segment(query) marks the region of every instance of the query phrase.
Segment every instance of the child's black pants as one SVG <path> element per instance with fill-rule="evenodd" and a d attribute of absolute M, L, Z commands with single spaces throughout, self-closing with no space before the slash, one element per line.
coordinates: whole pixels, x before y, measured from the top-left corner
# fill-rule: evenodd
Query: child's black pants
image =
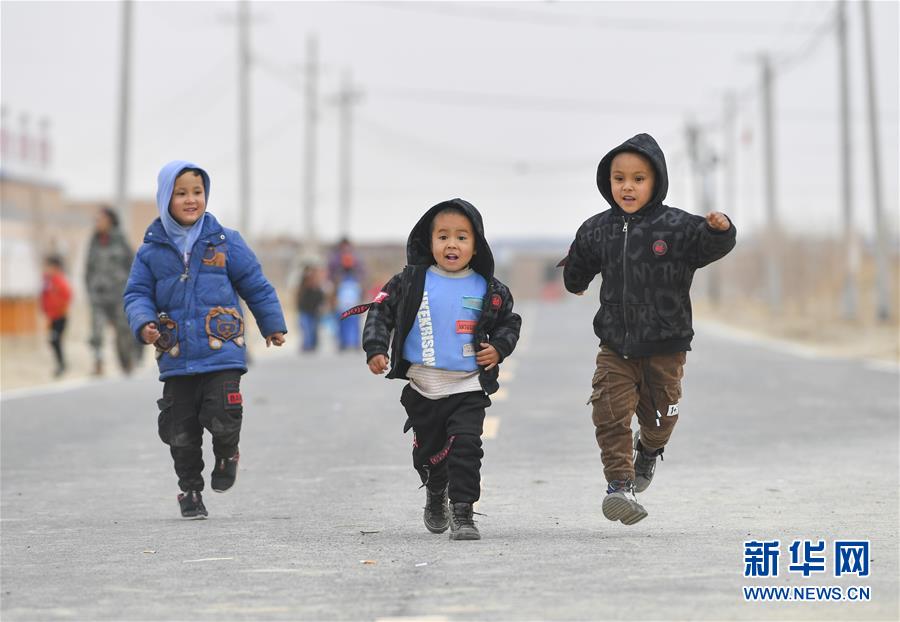
<path fill-rule="evenodd" d="M 66 327 L 67 319 L 65 316 L 51 321 L 50 330 L 50 338 L 49 340 L 55 356 L 57 364 L 57 368 L 61 370 L 65 368 L 65 362 L 62 344 L 62 337 Z"/>
<path fill-rule="evenodd" d="M 407 385 L 401 394 L 401 404 L 405 407 L 408 417 L 405 430 L 412 428 L 414 432 L 413 449 L 414 466 L 424 483 L 432 490 L 440 490 L 449 483 L 449 497 L 452 502 L 474 503 L 480 496 L 480 471 L 483 454 L 481 437 L 486 408 L 491 405 L 490 398 L 482 391 L 460 393 L 436 400 L 427 399 Z"/>
<path fill-rule="evenodd" d="M 225 370 L 196 375 L 171 377 L 165 380 L 163 396 L 158 402 L 160 413 L 158 420 L 159 434 L 162 441 L 169 445 L 180 489 L 186 492 L 192 490 L 201 491 L 204 487 L 203 477 L 202 438 L 204 428 L 210 431 L 213 439 L 213 452 L 216 457 L 231 457 L 237 452 L 242 421 L 242 400 L 239 383 L 242 372 L 238 370 Z"/>

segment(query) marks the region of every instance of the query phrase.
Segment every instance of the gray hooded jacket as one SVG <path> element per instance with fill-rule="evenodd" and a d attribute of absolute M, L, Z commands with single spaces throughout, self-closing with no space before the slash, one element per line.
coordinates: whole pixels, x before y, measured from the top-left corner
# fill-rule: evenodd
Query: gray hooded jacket
<path fill-rule="evenodd" d="M 119 227 L 113 227 L 108 234 L 93 233 L 88 250 L 85 279 L 91 305 L 120 304 L 130 271 L 134 255 Z"/>

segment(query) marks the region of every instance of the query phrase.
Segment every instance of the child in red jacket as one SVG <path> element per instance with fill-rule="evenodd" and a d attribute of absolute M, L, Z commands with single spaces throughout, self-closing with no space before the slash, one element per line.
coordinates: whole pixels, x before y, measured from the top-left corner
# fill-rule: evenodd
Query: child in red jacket
<path fill-rule="evenodd" d="M 50 343 L 56 359 L 56 368 L 54 374 L 57 378 L 64 373 L 66 366 L 62 346 L 62 335 L 65 329 L 69 304 L 71 300 L 71 288 L 63 272 L 63 265 L 62 260 L 57 254 L 45 258 L 43 274 L 43 284 L 41 296 L 41 306 L 42 310 L 49 320 L 50 336 Z"/>

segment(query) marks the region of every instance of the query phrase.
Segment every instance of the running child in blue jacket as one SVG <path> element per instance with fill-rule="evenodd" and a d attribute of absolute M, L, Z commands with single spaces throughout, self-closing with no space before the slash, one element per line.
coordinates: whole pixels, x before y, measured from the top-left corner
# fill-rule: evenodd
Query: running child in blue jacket
<path fill-rule="evenodd" d="M 160 216 L 150 225 L 134 262 L 124 294 L 124 305 L 131 329 L 141 343 L 154 344 L 164 393 L 159 403 L 159 437 L 170 447 L 181 493 L 177 496 L 183 518 L 203 518 L 208 515 L 200 493 L 204 489 L 202 449 L 203 428 L 211 432 L 215 462 L 209 483 L 215 492 L 226 492 L 235 482 L 239 458 L 238 445 L 242 420 L 241 375 L 247 371 L 244 326 L 239 297 L 247 302 L 268 345 L 283 346 L 286 326 L 277 294 L 263 274 L 257 258 L 237 231 L 224 228 L 206 209 L 210 187 L 209 175 L 194 163 L 173 160 L 163 167 L 158 176 L 157 204 Z"/>

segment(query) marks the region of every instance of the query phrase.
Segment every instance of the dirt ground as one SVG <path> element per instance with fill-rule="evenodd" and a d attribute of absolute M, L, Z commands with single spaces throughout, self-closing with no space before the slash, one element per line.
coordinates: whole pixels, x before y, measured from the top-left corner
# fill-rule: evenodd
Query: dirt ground
<path fill-rule="evenodd" d="M 717 307 L 706 302 L 694 303 L 695 318 L 699 322 L 710 322 L 724 324 L 730 328 L 744 332 L 749 340 L 755 337 L 780 340 L 791 343 L 823 356 L 868 359 L 900 364 L 900 326 L 895 318 L 881 323 L 874 318 L 874 313 L 869 313 L 866 318 L 853 321 L 843 320 L 824 313 L 818 314 L 787 308 L 782 316 L 776 317 L 760 304 L 750 302 L 732 303 L 724 307 Z"/>

